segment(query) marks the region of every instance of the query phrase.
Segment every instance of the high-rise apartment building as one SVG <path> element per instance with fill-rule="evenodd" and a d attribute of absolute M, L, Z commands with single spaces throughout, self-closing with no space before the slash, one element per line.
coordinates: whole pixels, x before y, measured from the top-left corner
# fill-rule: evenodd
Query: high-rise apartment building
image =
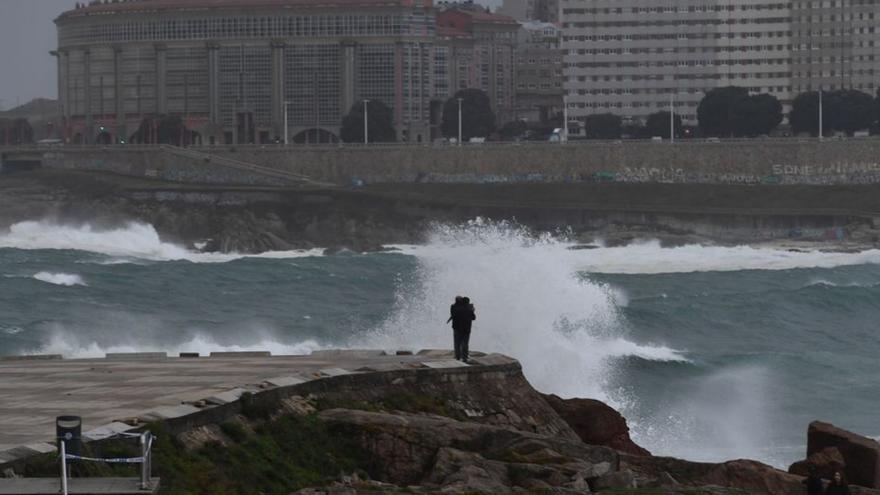
<path fill-rule="evenodd" d="M 561 0 L 566 94 L 570 119 L 581 119 L 595 113 L 615 113 L 630 121 L 643 120 L 652 113 L 669 109 L 672 104 L 686 122 L 695 122 L 697 106 L 706 92 L 713 88 L 731 85 L 746 87 L 755 92 L 770 93 L 784 101 L 789 98 L 791 82 L 791 2 L 775 0 Z"/>
<path fill-rule="evenodd" d="M 499 126 L 515 117 L 515 50 L 519 25 L 512 17 L 488 12 L 481 7 L 472 3 L 460 4 L 445 4 L 436 15 L 440 46 L 446 47 L 448 55 L 448 72 L 452 95 L 460 89 L 473 88 L 483 90 L 488 95 Z"/>
<path fill-rule="evenodd" d="M 446 85 L 436 82 L 447 77 L 445 60 L 438 63 L 435 13 L 431 0 L 118 0 L 89 2 L 58 17 L 58 85 L 66 139 L 75 142 L 122 142 L 146 139 L 139 129 L 153 127 L 146 135 L 154 137 L 160 116 L 180 116 L 193 142 L 205 144 L 278 142 L 287 135 L 288 140 L 337 140 L 341 120 L 351 107 L 366 99 L 382 101 L 392 109 L 394 125 L 401 140 L 426 141 L 432 139 L 431 103 L 447 98 Z"/>
<path fill-rule="evenodd" d="M 792 50 L 792 84 L 794 93 L 820 89 L 831 90 L 843 88 L 850 88 L 873 94 L 877 90 L 880 65 L 880 43 L 878 27 L 880 20 L 880 2 L 873 0 L 794 0 L 792 4 L 791 16 Z"/>
<path fill-rule="evenodd" d="M 556 23 L 559 19 L 559 0 L 504 0 L 501 6 L 498 10 L 498 13 L 509 16 L 521 22 L 532 21 Z"/>
<path fill-rule="evenodd" d="M 872 0 L 561 0 L 566 94 L 571 118 L 582 119 L 591 114 L 610 112 L 635 122 L 674 104 L 676 112 L 688 123 L 696 123 L 696 109 L 704 94 L 714 88 L 732 85 L 748 88 L 751 92 L 773 94 L 786 105 L 800 92 L 822 88 L 827 90 L 850 88 L 873 94 L 877 90 L 880 74 L 880 42 L 876 25 L 880 17 L 880 2 Z"/>
<path fill-rule="evenodd" d="M 516 50 L 516 119 L 527 123 L 544 124 L 562 112 L 562 54 L 559 48 L 560 30 L 555 24 L 537 21 L 522 22 L 519 32 Z"/>

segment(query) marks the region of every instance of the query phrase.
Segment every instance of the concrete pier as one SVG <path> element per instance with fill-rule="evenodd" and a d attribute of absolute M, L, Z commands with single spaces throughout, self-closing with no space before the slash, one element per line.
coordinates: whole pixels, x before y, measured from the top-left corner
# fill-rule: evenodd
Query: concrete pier
<path fill-rule="evenodd" d="M 357 374 L 459 368 L 470 366 L 453 360 L 449 351 L 425 351 L 390 355 L 382 351 L 365 350 L 318 351 L 308 356 L 272 356 L 267 353 L 220 353 L 199 357 L 170 357 L 162 353 L 112 354 L 100 359 L 64 359 L 59 356 L 37 356 L 26 358 L 0 358 L 0 469 L 17 464 L 31 456 L 54 451 L 55 417 L 61 415 L 77 415 L 83 418 L 83 441 L 88 442 L 105 438 L 115 433 L 128 431 L 153 421 L 194 423 L 198 417 L 206 418 L 224 413 L 223 406 L 237 401 L 243 393 L 282 393 L 287 389 L 322 380 L 330 380 Z M 515 360 L 495 355 L 476 357 L 471 366 L 492 365 Z"/>

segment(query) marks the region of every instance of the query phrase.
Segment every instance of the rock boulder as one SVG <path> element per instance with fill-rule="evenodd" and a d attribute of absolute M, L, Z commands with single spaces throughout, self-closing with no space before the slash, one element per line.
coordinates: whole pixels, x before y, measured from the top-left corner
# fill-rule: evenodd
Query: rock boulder
<path fill-rule="evenodd" d="M 634 472 L 640 486 L 644 484 L 654 484 L 655 480 L 671 479 L 676 481 L 678 488 L 696 488 L 709 485 L 739 490 L 752 495 L 803 495 L 804 491 L 801 477 L 790 474 L 755 461 L 745 460 L 737 460 L 718 464 L 714 463 L 703 463 L 665 457 L 635 456 L 621 455 L 621 469 L 628 469 Z"/>
<path fill-rule="evenodd" d="M 808 447 L 807 452 L 808 458 L 817 454 L 821 455 L 827 449 L 832 448 L 836 449 L 842 457 L 845 467 L 845 473 L 848 483 L 871 488 L 880 488 L 880 444 L 876 441 L 836 427 L 831 424 L 817 421 L 810 424 L 808 430 Z"/>
<path fill-rule="evenodd" d="M 511 428 L 459 421 L 445 417 L 404 413 L 392 414 L 340 409 L 322 411 L 319 416 L 333 432 L 356 439 L 360 445 L 373 456 L 379 466 L 376 474 L 382 481 L 401 486 L 417 485 L 427 490 L 439 490 L 445 493 L 476 493 L 490 495 L 512 493 L 585 493 L 590 483 L 604 476 L 608 486 L 614 486 L 618 479 L 608 476 L 616 471 L 619 463 L 619 453 L 607 447 L 587 445 L 579 441 L 519 431 Z"/>
<path fill-rule="evenodd" d="M 810 465 L 814 466 L 817 470 L 818 475 L 822 478 L 831 480 L 835 471 L 845 472 L 845 461 L 839 450 L 835 447 L 829 447 L 817 452 L 813 453 L 805 460 L 796 462 L 789 467 L 790 473 L 802 476 L 808 476 Z"/>
<path fill-rule="evenodd" d="M 562 399 L 555 395 L 544 395 L 545 399 L 556 412 L 575 431 L 582 441 L 588 444 L 606 446 L 628 454 L 646 456 L 651 455 L 649 451 L 641 447 L 631 440 L 629 433 L 629 428 L 624 417 L 614 409 L 600 401 L 591 399 Z"/>

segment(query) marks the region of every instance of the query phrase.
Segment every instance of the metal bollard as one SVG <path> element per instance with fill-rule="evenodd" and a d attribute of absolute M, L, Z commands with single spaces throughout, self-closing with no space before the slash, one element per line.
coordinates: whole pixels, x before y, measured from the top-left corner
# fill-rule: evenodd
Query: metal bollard
<path fill-rule="evenodd" d="M 141 471 L 140 488 L 143 490 L 149 490 L 152 486 L 151 480 L 152 460 L 152 445 L 154 437 L 148 430 L 140 436 L 141 452 L 142 460 Z"/>
<path fill-rule="evenodd" d="M 66 444 L 64 440 L 60 440 L 60 449 L 61 471 L 61 491 L 62 495 L 68 495 L 68 480 L 67 476 L 66 455 Z"/>
<path fill-rule="evenodd" d="M 141 490 L 146 490 L 149 488 L 148 471 L 149 467 L 147 462 L 148 448 L 147 438 L 148 433 L 144 432 L 140 437 L 141 453 L 143 461 L 141 464 L 141 473 L 140 486 Z"/>

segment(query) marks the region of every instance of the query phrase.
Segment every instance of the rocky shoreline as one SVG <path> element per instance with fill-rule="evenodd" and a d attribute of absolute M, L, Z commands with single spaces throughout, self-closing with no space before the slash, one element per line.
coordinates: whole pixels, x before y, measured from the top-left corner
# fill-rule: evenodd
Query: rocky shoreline
<path fill-rule="evenodd" d="M 568 185 L 459 186 L 433 185 L 440 189 L 422 189 L 426 185 L 378 185 L 374 187 L 325 189 L 183 185 L 104 173 L 62 170 L 41 170 L 3 175 L 0 184 L 0 229 L 25 220 L 48 220 L 66 224 L 89 224 L 98 228 L 118 227 L 132 220 L 153 225 L 162 239 L 202 251 L 250 253 L 321 248 L 333 251 L 344 249 L 361 252 L 382 250 L 388 244 L 422 244 L 434 224 L 458 224 L 480 216 L 490 220 L 512 222 L 536 232 L 551 232 L 589 249 L 599 242 L 610 247 L 642 240 L 658 240 L 664 247 L 691 244 L 718 245 L 757 245 L 794 250 L 860 251 L 880 246 L 880 233 L 872 216 L 830 212 L 826 205 L 812 205 L 801 190 L 732 186 L 709 192 L 680 185 L 655 185 L 655 189 L 643 190 L 647 185 L 573 185 L 574 190 L 554 190 Z M 689 205 L 714 197 L 731 196 L 711 215 Z M 843 200 L 876 197 L 872 189 L 836 192 Z M 777 190 L 793 196 L 776 202 L 764 197 L 778 195 Z M 751 195 L 763 208 L 750 208 Z M 640 206 L 631 204 L 638 198 L 644 203 Z M 807 191 L 812 197 L 824 191 Z M 801 213 L 791 213 L 801 204 Z M 870 201 L 861 207 L 874 208 Z"/>
<path fill-rule="evenodd" d="M 519 363 L 503 355 L 474 353 L 473 366 L 457 366 L 440 370 L 398 366 L 312 381 L 282 394 L 280 390 L 248 393 L 208 414 L 208 421 L 180 420 L 147 425 L 158 437 L 153 468 L 162 481 L 160 493 L 320 495 L 439 494 L 464 495 L 576 494 L 641 495 L 803 495 L 803 477 L 752 460 L 735 460 L 723 463 L 703 463 L 653 455 L 630 440 L 627 423 L 618 412 L 597 400 L 567 399 L 538 393 L 526 379 Z M 853 495 L 880 495 L 876 478 L 879 443 L 824 425 L 811 425 L 810 449 L 822 448 L 822 455 L 838 456 L 846 466 L 833 465 L 866 486 L 849 486 Z M 18 473 L 29 477 L 51 475 L 56 469 L 53 455 L 27 465 Z M 74 475 L 104 476 L 126 474 L 118 468 L 73 465 Z M 103 443 L 100 451 L 126 455 L 122 445 Z M 420 351 L 431 359 L 452 359 L 449 351 Z"/>

